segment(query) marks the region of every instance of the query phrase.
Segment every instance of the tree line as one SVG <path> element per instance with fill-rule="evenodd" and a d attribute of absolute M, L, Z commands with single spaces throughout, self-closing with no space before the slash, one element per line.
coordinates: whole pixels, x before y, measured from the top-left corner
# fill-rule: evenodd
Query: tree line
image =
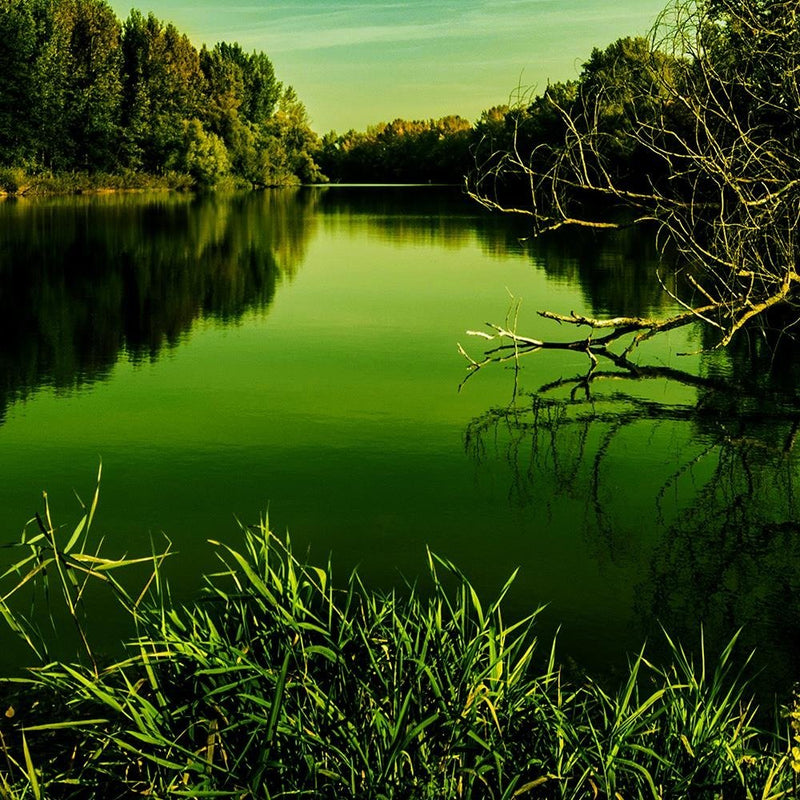
<path fill-rule="evenodd" d="M 782 112 L 796 87 L 790 81 L 792 45 L 791 4 L 777 0 L 750 0 L 740 7 L 727 0 L 705 0 L 693 19 L 678 1 L 674 14 L 684 14 L 667 36 L 634 37 L 623 38 L 602 49 L 594 48 L 576 80 L 551 83 L 539 93 L 521 93 L 514 101 L 485 110 L 474 123 L 454 114 L 439 119 L 386 121 L 362 131 L 330 132 L 320 139 L 311 129 L 306 109 L 292 88 L 279 83 L 268 55 L 224 42 L 198 49 L 175 26 L 135 10 L 122 22 L 104 0 L 0 0 L 0 166 L 42 171 L 189 176 L 195 186 L 212 186 L 227 179 L 254 186 L 318 181 L 459 183 L 472 174 L 474 194 L 506 203 L 535 188 L 532 212 L 539 228 L 580 217 L 590 196 L 626 202 L 656 185 L 689 197 L 694 189 L 676 158 L 663 152 L 663 142 L 691 140 L 698 125 L 694 108 L 706 92 L 731 106 L 718 108 L 714 116 L 735 130 L 740 115 L 746 129 L 781 133 L 790 122 Z M 702 28 L 703 41 L 689 42 L 677 33 Z M 754 93 L 772 85 L 774 97 L 754 98 Z M 709 134 L 713 125 L 699 125 Z M 710 62 L 713 74 L 703 73 Z"/>
<path fill-rule="evenodd" d="M 209 186 L 229 177 L 257 186 L 316 181 L 322 176 L 313 157 L 319 143 L 308 122 L 306 111 L 293 89 L 278 82 L 268 56 L 259 52 L 246 53 L 238 44 L 223 42 L 198 49 L 175 26 L 135 10 L 121 22 L 104 0 L 0 0 L 0 166 L 23 168 L 30 171 L 144 172 L 159 175 L 171 172 L 189 174 L 197 186 Z"/>
<path fill-rule="evenodd" d="M 0 0 L 0 168 L 21 168 L 28 172 L 187 175 L 195 186 L 208 187 L 227 180 L 258 187 L 329 179 L 344 182 L 415 182 L 458 183 L 492 152 L 511 145 L 513 138 L 522 136 L 531 149 L 560 132 L 545 96 L 576 97 L 583 87 L 591 88 L 620 54 L 640 60 L 644 40 L 622 40 L 604 51 L 595 50 L 578 81 L 555 84 L 529 102 L 497 106 L 484 112 L 474 124 L 457 114 L 429 120 L 397 119 L 339 135 L 333 130 L 320 139 L 311 129 L 306 109 L 292 88 L 278 82 L 270 59 L 262 52 L 245 52 L 239 44 L 223 42 L 198 48 L 172 24 L 134 9 L 122 22 L 104 0 Z M 609 124 L 619 124 L 612 112 Z"/>
<path fill-rule="evenodd" d="M 323 137 L 318 157 L 321 168 L 331 179 L 351 183 L 388 182 L 417 182 L 460 183 L 470 165 L 470 150 L 473 144 L 473 127 L 469 121 L 457 115 L 451 115 L 439 119 L 419 120 L 396 119 L 389 123 L 382 122 L 361 132 L 352 129 L 340 136 L 331 131 Z"/>
<path fill-rule="evenodd" d="M 614 142 L 609 148 L 616 174 L 627 179 L 648 173 L 657 167 L 651 158 L 643 165 L 643 149 L 631 147 L 626 137 L 632 103 L 639 109 L 659 103 L 658 95 L 648 96 L 642 92 L 644 80 L 655 58 L 667 70 L 675 59 L 653 48 L 645 37 L 624 37 L 606 47 L 593 49 L 577 79 L 549 84 L 539 94 L 534 90 L 518 91 L 516 97 L 483 111 L 474 124 L 460 116 L 447 116 L 440 119 L 412 120 L 397 119 L 371 126 L 362 132 L 351 130 L 341 135 L 331 132 L 323 136 L 317 158 L 323 172 L 333 180 L 348 182 L 423 182 L 462 183 L 467 175 L 491 175 L 496 181 L 492 187 L 507 197 L 530 191 L 525 177 L 507 170 L 501 175 L 493 170 L 502 154 L 516 151 L 527 158 L 541 159 L 562 141 L 568 129 L 559 108 L 574 108 L 585 97 L 595 98 L 598 121 Z"/>

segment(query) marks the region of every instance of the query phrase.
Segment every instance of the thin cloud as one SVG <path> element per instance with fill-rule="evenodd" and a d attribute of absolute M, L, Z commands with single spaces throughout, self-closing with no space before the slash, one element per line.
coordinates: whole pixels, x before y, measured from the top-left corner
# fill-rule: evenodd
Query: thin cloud
<path fill-rule="evenodd" d="M 363 47 L 371 45 L 444 41 L 475 41 L 477 49 L 498 37 L 521 36 L 533 29 L 553 31 L 554 35 L 563 40 L 567 32 L 601 23 L 606 27 L 613 20 L 627 21 L 631 14 L 611 0 L 587 9 L 585 3 L 560 0 L 491 0 L 487 2 L 449 2 L 435 3 L 343 3 L 334 7 L 310 4 L 299 9 L 293 5 L 271 6 L 267 9 L 254 5 L 228 6 L 225 15 L 237 21 L 236 28 L 224 34 L 245 44 L 257 44 L 273 54 Z"/>
<path fill-rule="evenodd" d="M 268 11 L 260 6 L 228 6 L 225 13 L 238 21 L 234 35 L 252 42 L 257 40 L 265 44 L 271 53 L 281 53 L 379 44 L 461 39 L 502 35 L 519 31 L 521 26 L 540 20 L 540 13 L 520 15 L 522 10 L 530 11 L 532 6 L 556 9 L 559 5 L 558 0 L 508 0 L 480 4 L 451 1 L 447 2 L 339 4 L 334 9 L 327 6 L 307 6 L 298 14 L 296 6 L 271 6 Z"/>

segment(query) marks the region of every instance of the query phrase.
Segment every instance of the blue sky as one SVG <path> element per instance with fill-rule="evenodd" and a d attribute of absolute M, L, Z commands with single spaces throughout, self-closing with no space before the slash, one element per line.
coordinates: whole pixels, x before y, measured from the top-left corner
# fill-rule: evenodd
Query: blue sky
<path fill-rule="evenodd" d="M 593 47 L 605 45 L 624 35 L 646 33 L 666 0 L 412 0 L 405 2 L 295 0 L 235 0 L 225 4 L 212 0 L 151 0 L 136 7 L 173 23 L 197 44 L 237 40 L 246 50 L 262 50 L 271 58 L 280 81 L 294 86 L 308 110 L 314 129 L 321 133 L 331 129 L 341 132 L 400 117 L 415 119 L 460 114 L 473 121 L 485 108 L 508 101 L 518 87 L 543 89 L 548 80 L 573 78 Z M 128 14 L 131 0 L 112 0 L 110 4 L 122 19 Z"/>

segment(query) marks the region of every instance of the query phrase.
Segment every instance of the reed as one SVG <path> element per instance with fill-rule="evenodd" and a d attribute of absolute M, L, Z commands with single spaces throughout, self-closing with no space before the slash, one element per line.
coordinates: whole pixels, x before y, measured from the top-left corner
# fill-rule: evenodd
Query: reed
<path fill-rule="evenodd" d="M 106 559 L 91 532 L 97 493 L 72 530 L 54 526 L 47 507 L 18 545 L 22 554 L 0 579 L 0 611 L 13 632 L 28 644 L 35 663 L 24 677 L 3 680 L 9 712 L 0 724 L 0 798 L 154 797 L 321 798 L 763 798 L 792 797 L 794 781 L 787 719 L 778 719 L 774 733 L 757 729 L 746 684 L 733 666 L 734 641 L 712 665 L 702 653 L 697 663 L 672 641 L 673 665 L 661 669 L 640 654 L 631 661 L 626 679 L 612 691 L 591 680 L 568 681 L 556 661 L 554 644 L 542 649 L 535 636 L 536 613 L 511 623 L 503 618 L 502 605 L 513 575 L 495 600 L 486 605 L 455 565 L 429 552 L 426 580 L 386 594 L 366 587 L 357 572 L 335 585 L 330 564 L 320 567 L 297 558 L 288 539 L 273 536 L 266 520 L 241 530 L 241 546 L 212 541 L 220 562 L 194 604 L 174 604 L 162 570 L 170 548 L 143 558 Z M 83 610 L 86 593 L 95 584 L 109 593 L 129 617 L 133 631 L 124 656 L 104 663 L 94 650 Z M 46 625 L 37 626 L 37 614 L 18 611 L 20 593 L 33 586 L 51 603 L 58 598 L 75 633 L 76 659 L 51 659 Z M 135 591 L 120 577 L 120 571 L 149 562 L 145 583 Z"/>

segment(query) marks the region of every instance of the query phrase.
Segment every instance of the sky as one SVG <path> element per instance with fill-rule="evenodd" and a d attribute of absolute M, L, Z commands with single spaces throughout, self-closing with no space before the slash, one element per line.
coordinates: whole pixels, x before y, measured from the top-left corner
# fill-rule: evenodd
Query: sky
<path fill-rule="evenodd" d="M 110 5 L 122 20 L 133 6 L 174 24 L 198 46 L 223 41 L 238 42 L 244 49 L 264 51 L 270 58 L 281 83 L 293 86 L 308 110 L 312 128 L 321 134 L 333 129 L 339 133 L 398 118 L 429 119 L 456 113 L 474 122 L 483 110 L 515 99 L 522 91 L 540 91 L 551 81 L 574 79 L 594 46 L 603 47 L 621 36 L 647 33 L 666 0 L 409 0 L 405 2 L 370 0 L 192 0 L 111 0 Z"/>

